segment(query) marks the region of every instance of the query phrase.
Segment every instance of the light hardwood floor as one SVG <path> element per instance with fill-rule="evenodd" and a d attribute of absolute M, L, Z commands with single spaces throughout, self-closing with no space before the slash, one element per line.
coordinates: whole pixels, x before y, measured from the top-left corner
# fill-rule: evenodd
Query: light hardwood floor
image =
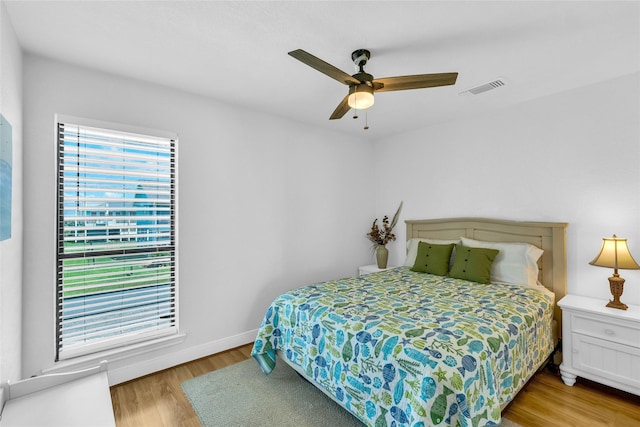
<path fill-rule="evenodd" d="M 503 414 L 509 419 L 526 427 L 539 427 L 574 426 L 578 427 L 595 426 L 635 427 L 640 426 L 640 397 L 622 392 L 590 382 L 579 379 L 573 387 L 565 386 L 557 375 L 545 370 L 535 376 L 517 396 Z M 201 425 L 181 389 L 181 382 L 203 374 L 244 360 L 250 357 L 251 345 L 246 345 L 213 355 L 141 378 L 111 387 L 111 394 L 117 427 L 197 427 Z"/>

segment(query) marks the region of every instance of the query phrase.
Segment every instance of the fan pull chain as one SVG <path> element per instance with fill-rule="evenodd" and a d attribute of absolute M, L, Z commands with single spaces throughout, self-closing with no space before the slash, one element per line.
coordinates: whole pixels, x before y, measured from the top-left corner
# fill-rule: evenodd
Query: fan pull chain
<path fill-rule="evenodd" d="M 365 110 L 365 123 L 364 130 L 368 130 L 369 129 L 368 122 L 368 110 Z"/>
<path fill-rule="evenodd" d="M 355 105 L 357 105 L 357 87 L 356 85 L 354 92 Z M 353 119 L 358 119 L 357 110 L 358 109 L 354 108 L 354 114 Z"/>

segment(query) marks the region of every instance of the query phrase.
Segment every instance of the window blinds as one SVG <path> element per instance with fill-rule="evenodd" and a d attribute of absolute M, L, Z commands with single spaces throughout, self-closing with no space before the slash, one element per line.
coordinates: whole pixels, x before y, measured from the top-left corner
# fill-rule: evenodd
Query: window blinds
<path fill-rule="evenodd" d="M 175 138 L 156 137 L 64 122 L 58 124 L 57 255 L 57 360 L 69 358 L 177 332 L 176 299 L 175 207 L 175 183 L 176 173 Z"/>

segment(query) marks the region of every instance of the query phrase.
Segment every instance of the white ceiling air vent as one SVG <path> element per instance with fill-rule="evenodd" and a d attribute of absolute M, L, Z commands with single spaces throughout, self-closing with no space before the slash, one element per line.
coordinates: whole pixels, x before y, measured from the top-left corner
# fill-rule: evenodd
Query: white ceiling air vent
<path fill-rule="evenodd" d="M 460 93 L 460 95 L 464 95 L 469 94 L 477 95 L 488 91 L 493 90 L 506 85 L 506 79 L 500 77 L 495 80 L 487 83 L 476 86 Z"/>

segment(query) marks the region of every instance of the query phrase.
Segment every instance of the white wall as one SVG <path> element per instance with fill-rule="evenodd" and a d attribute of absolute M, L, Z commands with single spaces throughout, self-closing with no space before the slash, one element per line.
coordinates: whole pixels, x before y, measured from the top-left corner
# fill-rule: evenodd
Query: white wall
<path fill-rule="evenodd" d="M 0 111 L 12 128 L 12 229 L 10 238 L 0 242 L 0 383 L 21 378 L 21 351 L 22 337 L 20 332 L 22 307 L 21 301 L 22 263 L 22 172 L 22 154 L 23 150 L 22 133 L 22 57 L 13 27 L 6 12 L 4 3 L 0 1 Z"/>
<path fill-rule="evenodd" d="M 110 378 L 115 382 L 251 341 L 271 300 L 287 288 L 356 273 L 358 265 L 370 262 L 369 244 L 364 237 L 375 206 L 374 176 L 372 167 L 373 153 L 366 141 L 327 132 L 265 114 L 240 109 L 198 96 L 80 68 L 37 57 L 25 56 L 25 99 L 25 188 L 25 250 L 24 285 L 24 376 L 54 365 L 55 211 L 55 167 L 54 114 L 59 113 L 177 132 L 179 136 L 179 272 L 180 330 L 188 334 L 184 343 L 110 366 Z"/>
<path fill-rule="evenodd" d="M 603 238 L 616 234 L 627 239 L 632 254 L 640 261 L 640 73 L 635 73 L 621 78 L 527 102 L 508 109 L 491 112 L 481 117 L 443 124 L 376 143 L 377 197 L 377 212 L 387 211 L 401 199 L 405 202 L 403 219 L 473 216 L 523 220 L 568 222 L 567 239 L 568 292 L 606 299 L 610 297 L 608 278 L 614 271 L 587 264 L 597 255 Z M 627 280 L 622 301 L 640 305 L 640 270 L 620 270 L 621 276 Z M 394 263 L 403 263 L 403 252 L 396 241 L 391 251 Z M 406 230 L 401 227 L 398 234 L 398 242 L 405 240 Z M 479 96 L 500 96 L 498 90 Z"/>

